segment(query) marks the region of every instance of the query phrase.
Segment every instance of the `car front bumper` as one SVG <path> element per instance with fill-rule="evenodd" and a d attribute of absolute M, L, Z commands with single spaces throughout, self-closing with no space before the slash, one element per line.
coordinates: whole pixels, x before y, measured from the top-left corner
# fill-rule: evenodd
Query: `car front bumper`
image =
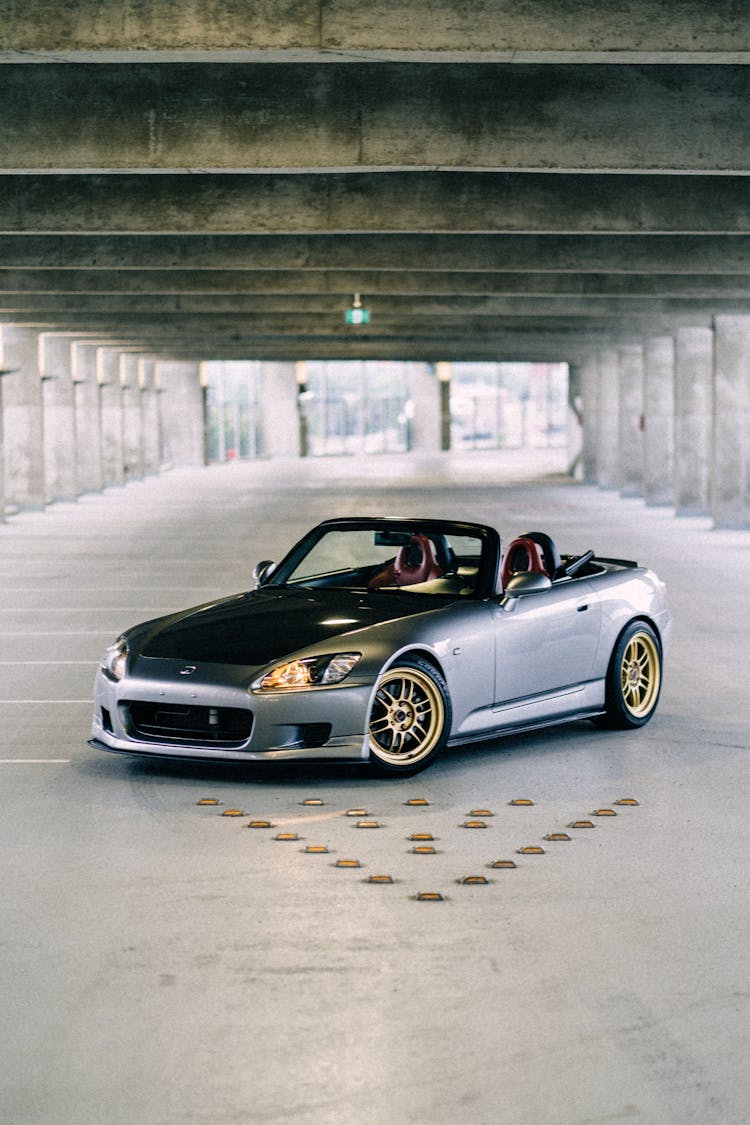
<path fill-rule="evenodd" d="M 369 753 L 365 731 L 373 684 L 358 682 L 277 693 L 249 693 L 244 686 L 222 683 L 218 675 L 210 682 L 180 681 L 169 675 L 157 680 L 128 676 L 116 683 L 99 670 L 96 677 L 90 745 L 111 752 L 159 757 L 246 762 L 298 759 L 366 760 Z"/>

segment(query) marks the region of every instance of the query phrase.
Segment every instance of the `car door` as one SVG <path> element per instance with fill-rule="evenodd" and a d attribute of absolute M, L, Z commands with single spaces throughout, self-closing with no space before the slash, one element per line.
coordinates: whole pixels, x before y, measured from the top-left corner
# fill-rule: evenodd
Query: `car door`
<path fill-rule="evenodd" d="M 495 708 L 550 693 L 560 692 L 585 682 L 590 678 L 599 642 L 601 619 L 601 606 L 597 595 L 589 582 L 583 579 L 574 579 L 543 590 L 502 599 L 494 611 L 495 651 Z"/>

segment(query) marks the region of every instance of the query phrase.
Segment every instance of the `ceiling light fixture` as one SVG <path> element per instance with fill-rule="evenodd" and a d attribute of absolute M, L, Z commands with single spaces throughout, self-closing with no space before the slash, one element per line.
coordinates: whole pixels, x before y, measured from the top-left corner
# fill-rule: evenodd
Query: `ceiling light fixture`
<path fill-rule="evenodd" d="M 351 306 L 345 310 L 344 315 L 345 323 L 351 325 L 365 325 L 369 324 L 370 318 L 370 310 L 362 305 L 361 297 L 359 293 L 355 293 L 353 297 L 353 301 Z"/>

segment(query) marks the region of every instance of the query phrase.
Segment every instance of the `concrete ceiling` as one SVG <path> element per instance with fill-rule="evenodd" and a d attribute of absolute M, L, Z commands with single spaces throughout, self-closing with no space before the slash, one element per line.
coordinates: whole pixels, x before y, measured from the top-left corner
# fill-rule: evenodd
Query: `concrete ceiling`
<path fill-rule="evenodd" d="M 93 332 L 154 351 L 204 358 L 260 358 L 579 359 L 594 346 L 673 331 L 680 324 L 707 324 L 715 312 L 750 311 L 750 8 L 666 0 L 590 1 L 480 0 L 255 0 L 72 0 L 0 0 L 0 320 L 71 332 Z M 372 311 L 369 326 L 345 326 L 342 313 L 356 291 Z"/>

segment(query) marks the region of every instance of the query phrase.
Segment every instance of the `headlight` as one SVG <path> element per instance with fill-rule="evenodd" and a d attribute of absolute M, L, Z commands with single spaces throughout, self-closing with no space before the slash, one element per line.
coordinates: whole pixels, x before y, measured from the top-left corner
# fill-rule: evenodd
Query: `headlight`
<path fill-rule="evenodd" d="M 127 660 L 128 652 L 127 643 L 121 636 L 115 643 L 108 647 L 101 662 L 102 671 L 111 679 L 117 681 L 121 680 L 125 672 L 125 668 Z"/>
<path fill-rule="evenodd" d="M 343 653 L 338 654 L 292 660 L 279 665 L 270 672 L 251 685 L 251 690 L 258 691 L 299 690 L 314 686 L 338 684 L 347 676 L 361 658 L 360 653 Z"/>

